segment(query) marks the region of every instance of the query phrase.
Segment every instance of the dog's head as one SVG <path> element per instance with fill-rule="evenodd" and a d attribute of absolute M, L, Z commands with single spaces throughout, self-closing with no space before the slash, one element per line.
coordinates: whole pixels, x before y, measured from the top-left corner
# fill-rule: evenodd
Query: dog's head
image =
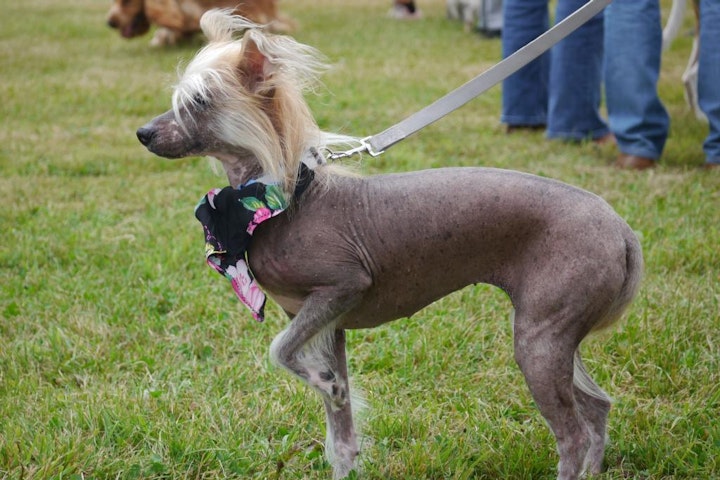
<path fill-rule="evenodd" d="M 144 9 L 144 0 L 114 0 L 107 17 L 107 23 L 112 28 L 118 29 L 124 38 L 131 38 L 145 34 L 149 30 L 150 25 Z"/>
<path fill-rule="evenodd" d="M 173 92 L 171 109 L 139 129 L 137 135 L 142 144 L 159 156 L 170 158 L 204 155 L 216 157 L 229 169 L 242 169 L 246 172 L 268 174 L 284 182 L 288 188 L 293 186 L 301 157 L 309 147 L 316 145 L 320 133 L 303 98 L 303 90 L 316 80 L 318 71 L 324 66 L 316 51 L 286 36 L 267 35 L 259 28 L 244 18 L 230 15 L 227 11 L 213 10 L 201 17 L 201 28 L 210 41 L 187 66 Z M 241 32 L 243 37 L 234 38 Z"/>

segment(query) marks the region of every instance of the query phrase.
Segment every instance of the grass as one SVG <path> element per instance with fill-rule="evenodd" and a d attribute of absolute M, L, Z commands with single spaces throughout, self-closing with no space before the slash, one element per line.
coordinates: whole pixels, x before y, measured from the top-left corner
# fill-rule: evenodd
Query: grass
<path fill-rule="evenodd" d="M 316 396 L 268 363 L 267 346 L 286 320 L 272 303 L 265 324 L 255 324 L 219 277 L 203 265 L 201 233 L 191 212 L 199 196 L 224 182 L 200 159 L 169 161 L 151 156 L 134 139 L 134 129 L 167 108 L 177 62 L 190 59 L 202 41 L 163 50 L 148 49 L 149 37 L 126 42 L 104 26 L 105 2 L 3 1 L 0 22 L 0 194 L 7 202 L 0 215 L 0 478 L 154 478 L 328 478 L 331 472 L 322 455 L 324 413 Z M 452 165 L 480 165 L 510 168 L 554 177 L 588 189 L 606 198 L 642 237 L 647 265 L 643 288 L 621 327 L 585 344 L 587 367 L 616 400 L 610 421 L 611 442 L 606 457 L 608 479 L 718 478 L 720 454 L 720 307 L 720 176 L 699 170 L 706 127 L 686 109 L 679 80 L 692 39 L 683 35 L 665 55 L 660 90 L 674 122 L 662 164 L 654 173 L 619 172 L 608 167 L 616 152 L 611 148 L 544 141 L 541 134 L 505 136 L 499 122 L 499 87 L 379 157 L 363 159 L 362 170 L 368 174 Z M 350 333 L 349 354 L 356 384 L 365 391 L 369 405 L 361 461 L 365 478 L 389 479 L 553 478 L 556 460 L 551 435 L 537 412 L 512 357 L 508 301 L 500 291 L 483 285 L 458 291 L 411 318 L 378 329 Z M 336 66 L 311 104 L 323 128 L 361 136 L 377 133 L 498 61 L 500 41 L 482 39 L 445 20 L 443 1 L 422 0 L 425 18 L 412 24 L 387 20 L 388 0 L 300 0 L 281 4 L 302 25 L 295 37 L 322 50 Z"/>

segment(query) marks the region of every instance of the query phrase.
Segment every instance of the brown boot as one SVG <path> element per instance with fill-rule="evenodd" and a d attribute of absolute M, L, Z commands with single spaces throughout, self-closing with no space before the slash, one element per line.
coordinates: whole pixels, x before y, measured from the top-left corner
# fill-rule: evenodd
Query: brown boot
<path fill-rule="evenodd" d="M 615 167 L 628 170 L 644 170 L 654 168 L 656 167 L 656 160 L 649 158 L 640 156 L 624 154 L 620 154 L 617 158 L 615 163 Z"/>

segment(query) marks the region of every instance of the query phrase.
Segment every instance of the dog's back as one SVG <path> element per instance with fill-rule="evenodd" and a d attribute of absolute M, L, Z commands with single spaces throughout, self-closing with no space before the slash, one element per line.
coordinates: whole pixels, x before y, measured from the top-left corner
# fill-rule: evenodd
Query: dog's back
<path fill-rule="evenodd" d="M 292 21 L 287 17 L 281 17 L 278 12 L 277 0 L 247 0 L 243 2 L 231 0 L 145 0 L 145 11 L 150 21 L 160 26 L 187 33 L 200 32 L 200 19 L 206 11 L 217 8 L 228 9 L 260 25 L 268 25 L 271 31 L 289 31 L 293 28 Z"/>
<path fill-rule="evenodd" d="M 159 27 L 151 42 L 152 46 L 172 45 L 185 36 L 189 36 L 200 31 L 200 19 L 204 13 L 212 9 L 224 9 L 247 18 L 255 23 L 266 26 L 271 32 L 288 33 L 297 28 L 294 19 L 280 13 L 277 4 L 277 0 L 247 0 L 240 2 L 236 0 L 114 0 L 107 17 L 108 25 L 119 30 L 123 37 L 130 38 L 145 34 L 152 23 Z"/>

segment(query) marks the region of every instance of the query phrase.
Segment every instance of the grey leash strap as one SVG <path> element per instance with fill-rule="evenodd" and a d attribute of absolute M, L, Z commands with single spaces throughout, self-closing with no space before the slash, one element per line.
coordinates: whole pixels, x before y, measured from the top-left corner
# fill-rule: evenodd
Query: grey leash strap
<path fill-rule="evenodd" d="M 367 152 L 373 156 L 377 156 L 392 146 L 416 132 L 450 113 L 505 79 L 538 57 L 600 12 L 609 4 L 612 0 L 591 0 L 540 36 L 481 74 L 433 103 L 377 135 L 364 138 L 361 146 L 341 153 L 334 153 L 329 156 L 331 160 L 342 158 L 358 153 Z"/>

